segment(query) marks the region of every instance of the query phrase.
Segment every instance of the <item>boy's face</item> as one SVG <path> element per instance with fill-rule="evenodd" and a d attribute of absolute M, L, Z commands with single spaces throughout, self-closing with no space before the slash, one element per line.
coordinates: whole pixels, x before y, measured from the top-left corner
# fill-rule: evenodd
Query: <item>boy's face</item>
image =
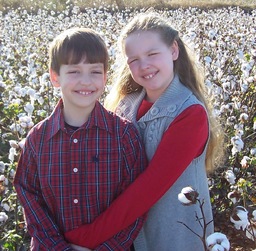
<path fill-rule="evenodd" d="M 55 87 L 60 87 L 62 92 L 62 96 L 64 104 L 64 108 L 70 111 L 74 111 L 78 109 L 86 109 L 91 111 L 94 108 L 96 100 L 98 100 L 103 92 L 106 81 L 106 74 L 103 63 L 96 63 L 92 64 L 86 63 L 83 61 L 77 64 L 71 65 L 61 65 L 59 75 L 55 71 L 50 70 L 51 81 Z"/>

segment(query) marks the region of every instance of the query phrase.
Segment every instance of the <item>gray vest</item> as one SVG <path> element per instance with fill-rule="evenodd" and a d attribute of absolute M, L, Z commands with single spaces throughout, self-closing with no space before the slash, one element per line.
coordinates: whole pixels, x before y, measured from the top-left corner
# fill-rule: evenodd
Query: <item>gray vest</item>
<path fill-rule="evenodd" d="M 134 243 L 136 251 L 199 251 L 204 250 L 201 240 L 188 229 L 177 221 L 184 222 L 194 231 L 202 236 L 202 229 L 196 220 L 195 215 L 201 216 L 198 204 L 189 206 L 182 205 L 178 200 L 178 195 L 184 187 L 191 186 L 199 192 L 199 197 L 204 200 L 204 211 L 207 223 L 212 220 L 212 213 L 205 166 L 206 146 L 203 152 L 198 158 L 193 160 L 180 177 L 166 193 L 149 211 L 147 220 Z M 195 104 L 202 104 L 193 94 L 193 93 L 180 82 L 177 75 L 160 98 L 156 101 L 148 112 L 136 122 L 136 116 L 139 106 L 145 95 L 145 89 L 140 92 L 127 95 L 121 102 L 117 110 L 118 114 L 132 121 L 136 125 L 140 132 L 144 142 L 148 159 L 151 160 L 164 133 L 176 117 L 188 107 Z M 213 224 L 210 224 L 207 229 L 207 235 L 213 233 Z M 172 163 L 165 168 L 172 168 L 176 165 Z M 170 142 L 170 144 L 175 144 L 175 142 Z"/>

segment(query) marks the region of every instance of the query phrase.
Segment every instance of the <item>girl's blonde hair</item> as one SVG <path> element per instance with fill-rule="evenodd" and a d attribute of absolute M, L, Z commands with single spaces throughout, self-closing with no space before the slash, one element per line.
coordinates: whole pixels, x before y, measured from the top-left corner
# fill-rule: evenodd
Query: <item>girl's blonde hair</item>
<path fill-rule="evenodd" d="M 119 40 L 120 52 L 124 55 L 124 42 L 126 37 L 135 32 L 140 31 L 149 31 L 158 33 L 166 45 L 171 46 L 175 40 L 179 48 L 179 57 L 174 63 L 174 73 L 178 75 L 181 82 L 183 84 L 192 91 L 197 98 L 205 105 L 209 115 L 209 125 L 210 135 L 206 158 L 206 167 L 208 171 L 212 171 L 217 159 L 220 155 L 222 147 L 221 143 L 222 141 L 222 133 L 219 124 L 212 115 L 210 107 L 206 101 L 203 77 L 198 74 L 200 72 L 195 70 L 195 66 L 188 53 L 184 43 L 179 36 L 178 31 L 171 27 L 167 21 L 156 13 L 150 12 L 152 13 L 145 13 L 135 16 L 125 27 L 121 33 Z M 105 107 L 110 110 L 114 111 L 122 98 L 129 93 L 139 91 L 143 88 L 133 80 L 127 63 L 124 56 L 118 56 L 118 70 L 113 74 L 113 86 L 105 101 Z"/>

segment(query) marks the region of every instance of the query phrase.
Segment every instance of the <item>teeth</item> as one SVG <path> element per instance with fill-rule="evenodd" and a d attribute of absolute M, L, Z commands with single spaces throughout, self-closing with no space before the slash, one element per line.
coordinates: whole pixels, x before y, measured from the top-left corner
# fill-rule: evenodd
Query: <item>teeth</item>
<path fill-rule="evenodd" d="M 155 74 L 151 74 L 144 77 L 147 79 L 149 79 L 153 77 L 154 75 Z"/>
<path fill-rule="evenodd" d="M 92 92 L 89 92 L 79 91 L 79 94 L 86 95 L 90 94 Z"/>

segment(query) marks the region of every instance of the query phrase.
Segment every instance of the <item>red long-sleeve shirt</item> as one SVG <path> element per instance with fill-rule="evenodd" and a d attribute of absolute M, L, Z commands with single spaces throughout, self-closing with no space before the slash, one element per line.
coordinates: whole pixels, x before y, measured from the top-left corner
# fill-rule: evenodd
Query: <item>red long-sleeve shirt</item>
<path fill-rule="evenodd" d="M 193 105 L 182 112 L 173 122 L 165 133 L 158 147 L 156 152 L 145 171 L 113 202 L 108 209 L 97 218 L 92 224 L 84 225 L 71 231 L 65 233 L 65 236 L 70 242 L 91 248 L 93 248 L 133 222 L 138 216 L 142 215 L 150 209 L 175 182 L 190 163 L 191 161 L 202 153 L 208 136 L 208 122 L 207 115 L 204 108 L 200 105 Z M 143 115 L 150 105 L 144 102 L 139 111 L 139 116 Z"/>

